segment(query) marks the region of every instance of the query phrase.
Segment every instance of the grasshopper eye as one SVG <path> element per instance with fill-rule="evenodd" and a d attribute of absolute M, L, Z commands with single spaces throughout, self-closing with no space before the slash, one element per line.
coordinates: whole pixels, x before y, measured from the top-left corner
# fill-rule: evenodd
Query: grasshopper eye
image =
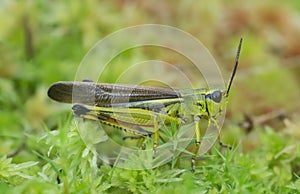
<path fill-rule="evenodd" d="M 220 90 L 216 90 L 218 91 L 214 91 L 211 95 L 211 98 L 214 102 L 219 103 L 222 99 L 222 94 Z"/>

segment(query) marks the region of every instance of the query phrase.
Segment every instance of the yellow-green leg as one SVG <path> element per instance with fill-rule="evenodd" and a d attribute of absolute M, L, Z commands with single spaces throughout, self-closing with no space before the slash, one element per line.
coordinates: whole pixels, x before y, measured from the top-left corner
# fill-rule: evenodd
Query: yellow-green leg
<path fill-rule="evenodd" d="M 222 143 L 221 138 L 221 129 L 218 124 L 216 120 L 214 118 L 213 121 L 216 126 L 218 130 L 218 138 L 219 144 L 222 148 L 223 147 L 227 148 L 231 150 L 233 148 L 231 146 L 226 144 Z M 210 124 L 210 121 L 209 122 Z"/>
<path fill-rule="evenodd" d="M 196 158 L 198 153 L 199 147 L 200 149 L 201 137 L 200 122 L 200 118 L 199 116 L 195 116 L 194 120 L 195 124 L 196 141 L 195 149 L 192 157 L 191 164 L 191 169 L 193 173 L 195 169 Z"/>
<path fill-rule="evenodd" d="M 154 128 L 154 134 L 153 139 L 154 137 L 153 148 L 153 154 L 152 158 L 154 159 L 156 156 L 156 149 L 158 145 L 159 133 L 158 129 L 159 130 L 158 126 L 157 115 L 155 115 L 153 116 Z"/>

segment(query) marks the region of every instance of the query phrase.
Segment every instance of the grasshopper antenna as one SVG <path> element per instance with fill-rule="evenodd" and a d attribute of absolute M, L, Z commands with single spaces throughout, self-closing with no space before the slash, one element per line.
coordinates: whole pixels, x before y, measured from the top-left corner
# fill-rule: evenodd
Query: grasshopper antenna
<path fill-rule="evenodd" d="M 233 69 L 232 74 L 230 78 L 230 81 L 229 81 L 226 93 L 227 98 L 233 81 L 234 77 L 235 76 L 238 65 L 238 62 L 241 49 L 242 44 L 242 40 L 244 39 L 241 38 L 239 43 L 236 56 L 235 60 L 235 64 Z"/>

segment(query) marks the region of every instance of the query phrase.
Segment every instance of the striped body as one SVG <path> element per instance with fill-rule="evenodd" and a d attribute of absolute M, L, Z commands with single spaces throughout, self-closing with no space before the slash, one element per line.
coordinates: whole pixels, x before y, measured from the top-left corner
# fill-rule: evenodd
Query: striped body
<path fill-rule="evenodd" d="M 144 136 L 148 136 L 153 133 L 154 123 L 154 117 L 158 117 L 158 122 L 162 122 L 167 125 L 174 121 L 178 125 L 193 122 L 195 116 L 207 119 L 210 117 L 216 117 L 215 108 L 218 114 L 222 112 L 222 106 L 226 95 L 219 90 L 195 89 L 197 90 L 187 89 L 180 89 L 180 90 L 162 87 L 136 86 L 132 85 L 110 84 L 106 84 L 90 82 L 58 82 L 51 86 L 48 92 L 49 97 L 59 102 L 74 103 L 73 110 L 75 116 L 90 120 L 98 121 L 104 124 L 116 127 L 130 133 Z"/>

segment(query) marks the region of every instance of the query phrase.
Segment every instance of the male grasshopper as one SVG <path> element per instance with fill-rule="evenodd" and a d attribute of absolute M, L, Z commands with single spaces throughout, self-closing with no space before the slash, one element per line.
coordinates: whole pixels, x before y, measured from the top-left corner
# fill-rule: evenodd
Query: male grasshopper
<path fill-rule="evenodd" d="M 178 126 L 195 122 L 195 137 L 196 145 L 191 162 L 191 167 L 193 171 L 195 167 L 195 160 L 201 143 L 200 122 L 203 119 L 208 120 L 208 124 L 212 123 L 218 128 L 219 132 L 218 138 L 220 146 L 229 147 L 221 142 L 220 129 L 217 119 L 224 109 L 228 101 L 229 92 L 237 69 L 239 56 L 243 39 L 240 39 L 233 69 L 227 88 L 225 90 L 204 88 L 195 90 L 189 89 L 174 89 L 162 87 L 138 86 L 132 85 L 97 83 L 89 81 L 75 82 L 58 82 L 52 85 L 47 92 L 50 98 L 59 102 L 70 103 L 76 103 L 72 108 L 75 116 L 81 117 L 85 119 L 97 121 L 103 124 L 112 126 L 141 137 L 150 136 L 154 137 L 153 149 L 155 149 L 158 145 L 160 123 L 168 125 L 173 122 Z"/>

